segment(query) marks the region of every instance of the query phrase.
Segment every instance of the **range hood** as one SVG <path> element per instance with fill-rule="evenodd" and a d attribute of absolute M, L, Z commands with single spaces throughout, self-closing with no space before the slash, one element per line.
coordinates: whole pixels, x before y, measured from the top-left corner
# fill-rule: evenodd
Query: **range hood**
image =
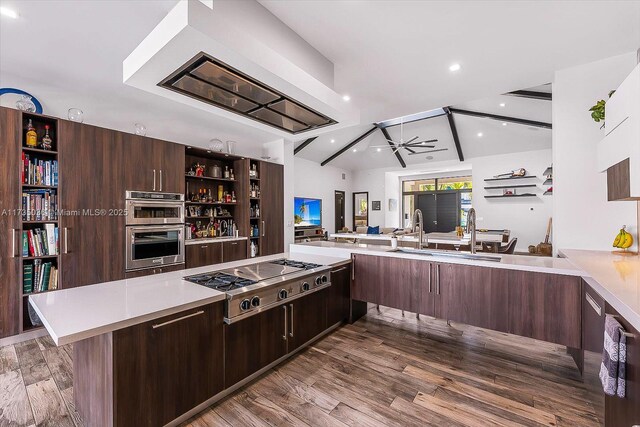
<path fill-rule="evenodd" d="M 201 52 L 194 57 L 166 78 L 161 81 L 158 85 L 206 103 L 213 105 L 293 134 L 310 130 L 338 123 L 336 121 L 296 101 L 261 82 L 208 55 Z"/>

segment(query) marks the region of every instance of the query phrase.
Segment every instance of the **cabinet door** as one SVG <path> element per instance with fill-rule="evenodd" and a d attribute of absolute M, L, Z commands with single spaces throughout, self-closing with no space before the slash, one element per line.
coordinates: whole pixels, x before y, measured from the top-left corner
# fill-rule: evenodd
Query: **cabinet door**
<path fill-rule="evenodd" d="M 69 213 L 60 216 L 61 269 L 61 286 L 65 288 L 121 279 L 125 278 L 125 218 L 123 211 L 125 207 L 124 176 L 120 168 L 124 155 L 122 141 L 118 133 L 110 130 L 68 121 L 59 120 L 59 158 L 60 166 L 59 195 L 60 207 Z"/>
<path fill-rule="evenodd" d="M 20 322 L 19 318 L 21 281 L 19 250 L 21 229 L 21 191 L 20 187 L 21 131 L 21 113 L 16 110 L 0 107 L 0 143 L 3 147 L 0 159 L 0 220 L 0 308 L 0 338 L 12 335 L 18 334 Z"/>
<path fill-rule="evenodd" d="M 196 308 L 113 332 L 114 358 L 113 362 L 114 372 L 115 426 L 155 426 L 164 425 L 223 390 L 224 365 L 223 360 L 223 301 L 206 306 Z"/>
<path fill-rule="evenodd" d="M 284 304 L 231 324 L 225 326 L 225 389 L 233 385 L 287 354 L 288 334 L 287 336 L 288 305 Z"/>
<path fill-rule="evenodd" d="M 581 348 L 581 286 L 580 277 L 511 270 L 499 270 L 501 274 L 501 281 L 507 283 L 508 295 L 508 305 L 507 316 L 509 323 L 509 332 L 515 334 L 555 343 L 574 348 Z"/>
<path fill-rule="evenodd" d="M 508 333 L 509 326 L 507 316 L 508 304 L 507 300 L 509 284 L 506 280 L 507 276 L 502 276 L 498 273 L 510 271 L 480 267 L 476 267 L 457 264 L 434 263 L 434 275 L 436 282 L 435 290 L 437 294 L 436 317 Z"/>
<path fill-rule="evenodd" d="M 330 287 L 325 289 L 315 292 L 307 296 L 300 298 L 289 303 L 289 314 L 290 318 L 289 327 L 289 352 L 296 350 L 321 333 L 326 330 L 327 316 L 327 303 Z"/>
<path fill-rule="evenodd" d="M 380 291 L 384 280 L 380 273 L 382 268 L 380 264 L 383 261 L 381 257 L 369 255 L 354 254 L 352 257 L 353 261 L 353 274 L 354 278 L 351 289 L 351 299 L 377 304 L 381 304 Z"/>
<path fill-rule="evenodd" d="M 262 236 L 260 240 L 261 247 L 260 255 L 270 255 L 284 252 L 284 185 L 283 166 L 268 162 L 261 162 L 260 167 L 261 212 L 262 218 L 261 230 Z"/>
<path fill-rule="evenodd" d="M 329 294 L 327 304 L 327 327 L 333 326 L 334 324 L 348 320 L 350 312 L 350 289 L 351 265 L 345 265 L 331 270 L 331 285 L 329 288 Z"/>
<path fill-rule="evenodd" d="M 185 246 L 186 268 L 194 268 L 207 265 L 217 264 L 223 262 L 222 255 L 223 250 L 221 243 L 210 243 L 206 244 L 199 244 L 187 245 Z"/>
<path fill-rule="evenodd" d="M 155 139 L 149 139 L 149 143 L 153 145 L 153 150 L 155 161 L 154 169 L 157 169 L 157 191 L 176 193 L 185 193 L 185 148 L 183 145 Z"/>
<path fill-rule="evenodd" d="M 603 298 L 590 287 L 584 280 L 582 283 L 583 292 L 582 299 L 582 347 L 585 351 L 597 353 L 602 353 L 603 348 L 604 336 L 605 306 L 605 302 Z"/>
<path fill-rule="evenodd" d="M 233 241 L 223 242 L 222 244 L 223 262 L 228 262 L 246 259 L 247 257 L 247 240 L 239 240 L 237 241 Z"/>
<path fill-rule="evenodd" d="M 607 314 L 616 315 L 618 320 L 626 331 L 634 335 L 626 340 L 626 389 L 625 398 L 614 397 L 605 395 L 605 426 L 633 426 L 640 425 L 640 334 L 625 318 L 621 317 L 617 311 L 607 303 L 605 310 Z"/>
<path fill-rule="evenodd" d="M 159 181 L 160 167 L 153 149 L 152 139 L 132 134 L 117 132 L 117 137 L 122 141 L 123 149 L 126 154 L 122 160 L 122 172 L 125 178 L 124 183 L 125 190 L 140 191 L 159 191 Z"/>

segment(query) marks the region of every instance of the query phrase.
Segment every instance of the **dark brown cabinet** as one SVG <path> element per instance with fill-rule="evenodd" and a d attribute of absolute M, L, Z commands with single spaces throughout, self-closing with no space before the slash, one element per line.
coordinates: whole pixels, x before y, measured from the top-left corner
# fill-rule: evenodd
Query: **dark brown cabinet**
<path fill-rule="evenodd" d="M 146 269 L 142 270 L 132 271 L 125 273 L 125 278 L 127 279 L 165 273 L 170 272 L 184 270 L 186 265 L 184 264 L 170 265 L 171 266 L 158 267 L 150 269 Z"/>
<path fill-rule="evenodd" d="M 236 241 L 226 241 L 222 242 L 222 246 L 223 262 L 228 262 L 246 259 L 247 257 L 247 240 L 238 240 Z"/>
<path fill-rule="evenodd" d="M 185 148 L 183 145 L 161 140 L 154 139 L 149 142 L 153 145 L 153 154 L 155 161 L 154 167 L 158 168 L 157 177 L 157 185 L 158 191 L 173 193 L 185 193 L 185 173 L 184 169 L 185 161 Z"/>
<path fill-rule="evenodd" d="M 124 253 L 125 225 L 124 174 L 118 169 L 125 157 L 122 139 L 119 132 L 64 120 L 59 120 L 59 154 L 60 170 L 59 195 L 60 207 L 70 214 L 60 216 L 60 248 L 61 254 L 60 281 L 65 288 L 121 279 L 125 278 L 125 257 Z"/>
<path fill-rule="evenodd" d="M 335 268 L 331 272 L 331 285 L 329 289 L 327 300 L 327 321 L 326 326 L 329 327 L 334 325 L 339 322 L 348 321 L 350 313 L 350 289 L 351 265 L 345 265 Z"/>
<path fill-rule="evenodd" d="M 290 320 L 288 325 L 289 331 L 289 338 L 288 351 L 291 352 L 301 347 L 326 329 L 327 317 L 327 304 L 329 292 L 329 287 L 309 295 L 295 300 L 288 304 Z"/>
<path fill-rule="evenodd" d="M 260 179 L 261 201 L 260 205 L 261 215 L 261 223 L 260 230 L 261 234 L 260 245 L 260 255 L 270 255 L 284 252 L 284 183 L 283 166 L 281 165 L 268 162 L 260 162 Z"/>
<path fill-rule="evenodd" d="M 21 113 L 16 110 L 0 107 L 0 143 L 2 147 L 2 154 L 0 158 L 0 169 L 2 173 L 0 177 L 0 308 L 0 338 L 5 337 L 19 333 L 21 299 L 20 294 L 20 256 L 18 252 L 20 242 L 19 237 L 21 232 L 20 175 L 20 151 Z"/>
<path fill-rule="evenodd" d="M 603 298 L 590 287 L 587 283 L 583 281 L 582 286 L 582 347 L 585 351 L 594 352 L 600 354 L 603 349 L 604 333 L 605 311 L 605 302 Z"/>
<path fill-rule="evenodd" d="M 434 264 L 419 260 L 391 257 L 383 257 L 357 254 L 353 256 L 354 279 L 352 283 L 351 298 L 355 300 L 368 302 L 426 315 L 434 316 L 436 294 L 433 279 Z"/>
<path fill-rule="evenodd" d="M 244 379 L 283 356 L 287 354 L 288 330 L 288 304 L 284 304 L 239 321 L 225 326 L 225 387 L 229 387 Z"/>
<path fill-rule="evenodd" d="M 484 267 L 477 267 L 454 264 L 448 264 L 434 263 L 434 271 L 435 291 L 438 296 L 436 306 L 436 317 L 504 332 L 509 332 L 509 322 L 506 314 L 509 306 L 507 299 L 509 286 L 506 280 L 501 280 L 500 271 Z"/>
<path fill-rule="evenodd" d="M 216 242 L 212 243 L 185 245 L 186 269 L 221 263 L 223 262 L 223 243 Z"/>
<path fill-rule="evenodd" d="M 178 193 L 184 193 L 185 186 L 184 173 L 185 155 L 184 146 L 169 142 L 127 133 L 117 132 L 119 137 L 122 141 L 124 150 L 127 154 L 124 159 L 122 168 L 125 176 L 125 190 L 152 191 Z"/>

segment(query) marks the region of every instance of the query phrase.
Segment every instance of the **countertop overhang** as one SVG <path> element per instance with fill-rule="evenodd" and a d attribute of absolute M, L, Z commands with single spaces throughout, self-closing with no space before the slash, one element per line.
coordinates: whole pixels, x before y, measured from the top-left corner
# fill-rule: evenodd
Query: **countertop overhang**
<path fill-rule="evenodd" d="M 142 277 L 109 282 L 30 295 L 29 300 L 51 337 L 57 345 L 64 345 L 197 307 L 224 300 L 227 294 L 183 280 L 185 276 L 220 270 L 284 258 L 291 258 L 300 261 L 335 266 L 350 262 L 349 257 L 282 253 L 273 255 L 164 273 Z"/>

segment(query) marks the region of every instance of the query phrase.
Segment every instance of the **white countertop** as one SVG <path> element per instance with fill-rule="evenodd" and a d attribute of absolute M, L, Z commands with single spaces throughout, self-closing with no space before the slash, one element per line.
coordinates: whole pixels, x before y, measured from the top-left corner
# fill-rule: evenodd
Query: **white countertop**
<path fill-rule="evenodd" d="M 606 251 L 564 249 L 559 252 L 568 258 L 568 260 L 578 268 L 584 271 L 584 280 L 597 292 L 621 315 L 638 330 L 640 330 L 640 256 L 623 256 Z"/>
<path fill-rule="evenodd" d="M 500 262 L 491 261 L 473 260 L 448 256 L 429 256 L 400 252 L 393 252 L 390 246 L 363 244 L 341 243 L 330 241 L 316 241 L 290 245 L 289 251 L 293 254 L 302 253 L 346 257 L 350 257 L 351 253 L 371 254 L 394 257 L 416 259 L 455 264 L 473 265 L 485 267 L 511 269 L 516 270 L 540 272 L 565 275 L 582 276 L 584 272 L 575 266 L 566 259 L 560 258 L 484 253 L 478 255 L 500 256 Z"/>
<path fill-rule="evenodd" d="M 205 238 L 201 238 L 189 239 L 185 240 L 185 245 L 207 244 L 212 243 L 230 241 L 248 240 L 248 237 L 244 237 L 240 236 L 241 237 L 225 237 Z"/>
<path fill-rule="evenodd" d="M 183 280 L 185 276 L 230 268 L 288 257 L 295 260 L 326 265 L 337 265 L 349 261 L 349 257 L 316 255 L 310 254 L 291 254 L 280 254 L 153 275 L 37 294 L 30 295 L 29 300 L 52 338 L 57 345 L 63 345 L 179 312 L 225 299 L 224 293 Z"/>
<path fill-rule="evenodd" d="M 429 233 L 425 235 L 424 243 L 469 245 L 471 238 L 469 234 L 465 234 L 462 238 L 458 236 L 454 233 Z M 329 235 L 330 238 L 374 240 L 391 241 L 393 234 L 368 234 L 346 233 L 333 233 Z M 477 242 L 485 242 L 496 243 L 502 241 L 502 235 L 487 233 L 477 233 L 476 238 Z M 398 241 L 413 242 L 419 241 L 416 235 L 401 235 L 396 236 Z"/>

